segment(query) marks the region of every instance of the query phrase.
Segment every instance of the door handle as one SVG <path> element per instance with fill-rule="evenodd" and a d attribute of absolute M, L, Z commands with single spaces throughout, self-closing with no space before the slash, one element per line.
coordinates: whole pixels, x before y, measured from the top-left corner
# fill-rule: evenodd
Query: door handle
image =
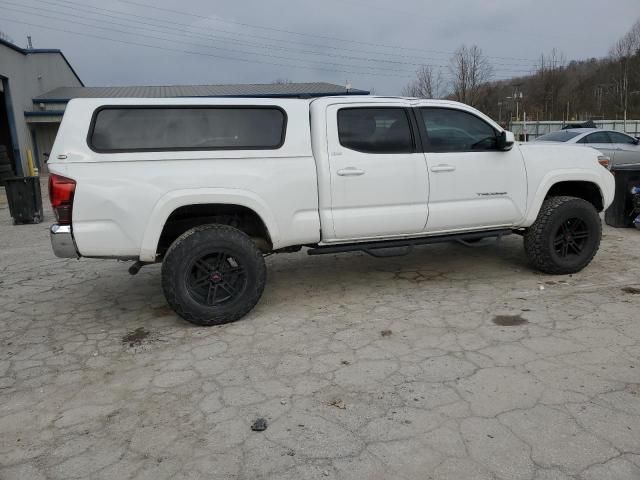
<path fill-rule="evenodd" d="M 366 172 L 365 171 L 354 167 L 349 167 L 347 168 L 336 171 L 339 176 L 358 176 L 362 175 Z"/>
<path fill-rule="evenodd" d="M 432 166 L 430 170 L 433 172 L 451 172 L 456 170 L 456 167 L 452 165 L 444 164 L 438 164 L 440 165 Z"/>

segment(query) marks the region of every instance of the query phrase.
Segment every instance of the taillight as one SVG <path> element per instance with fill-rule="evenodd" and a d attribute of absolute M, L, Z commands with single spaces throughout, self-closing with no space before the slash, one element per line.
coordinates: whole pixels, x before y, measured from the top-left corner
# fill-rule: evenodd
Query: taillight
<path fill-rule="evenodd" d="M 59 224 L 64 225 L 70 225 L 71 223 L 73 202 L 76 185 L 76 181 L 56 174 L 50 174 L 49 181 L 49 194 L 52 207 Z"/>
<path fill-rule="evenodd" d="M 599 155 L 598 157 L 598 161 L 600 164 L 601 165 L 606 168 L 609 169 L 610 163 L 610 157 L 603 155 Z"/>

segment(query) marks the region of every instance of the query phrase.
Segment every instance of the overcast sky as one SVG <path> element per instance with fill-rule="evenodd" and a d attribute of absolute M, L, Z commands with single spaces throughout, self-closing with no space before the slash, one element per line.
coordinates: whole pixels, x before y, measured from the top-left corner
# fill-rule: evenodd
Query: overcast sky
<path fill-rule="evenodd" d="M 398 94 L 420 64 L 441 66 L 444 74 L 452 52 L 462 44 L 478 44 L 494 66 L 494 78 L 505 78 L 526 73 L 533 70 L 540 54 L 557 47 L 569 60 L 605 56 L 614 41 L 625 33 L 640 15 L 640 0 L 393 0 L 226 0 L 0 0 L 0 29 L 21 46 L 26 46 L 26 35 L 31 35 L 35 48 L 61 48 L 87 86 L 241 83 L 268 83 L 279 78 L 299 82 L 325 81 L 340 84 L 350 81 L 354 88 L 374 89 L 377 94 Z"/>

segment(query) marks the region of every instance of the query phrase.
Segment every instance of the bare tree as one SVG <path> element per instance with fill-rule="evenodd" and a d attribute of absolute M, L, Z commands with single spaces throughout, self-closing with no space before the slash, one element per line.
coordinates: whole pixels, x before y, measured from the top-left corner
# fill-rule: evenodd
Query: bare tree
<path fill-rule="evenodd" d="M 541 54 L 539 68 L 536 74 L 539 80 L 537 87 L 539 90 L 532 95 L 539 95 L 539 99 L 543 107 L 543 117 L 548 119 L 555 118 L 556 111 L 560 105 L 558 100 L 560 89 L 566 81 L 564 73 L 564 69 L 566 62 L 566 58 L 563 53 L 554 48 L 547 54 Z"/>
<path fill-rule="evenodd" d="M 271 83 L 275 85 L 286 85 L 294 83 L 293 81 L 287 78 L 278 78 L 271 82 Z"/>
<path fill-rule="evenodd" d="M 615 44 L 606 58 L 589 58 L 582 60 L 569 60 L 557 49 L 547 51 L 540 56 L 533 74 L 491 81 L 482 86 L 475 106 L 498 120 L 514 116 L 517 109 L 526 110 L 528 119 L 551 120 L 623 119 L 625 110 L 627 118 L 640 118 L 640 21 L 637 21 L 627 33 L 621 35 L 621 40 Z M 451 94 L 451 99 L 463 97 Z M 517 94 L 517 103 L 513 97 Z"/>
<path fill-rule="evenodd" d="M 630 79 L 633 62 L 633 57 L 640 52 L 640 20 L 638 20 L 628 32 L 614 44 L 609 53 L 616 66 L 613 79 L 618 107 L 622 112 L 626 127 L 628 105 L 629 103 Z"/>
<path fill-rule="evenodd" d="M 640 19 L 638 19 L 633 25 L 630 30 L 626 33 L 624 38 L 628 38 L 628 40 L 631 45 L 632 54 L 636 54 L 640 53 Z"/>
<path fill-rule="evenodd" d="M 426 65 L 419 68 L 416 72 L 416 79 L 409 83 L 403 88 L 402 93 L 405 96 L 424 98 L 440 98 L 443 93 L 444 80 L 440 69 L 435 73 L 433 67 Z"/>
<path fill-rule="evenodd" d="M 463 45 L 454 54 L 450 61 L 449 70 L 452 76 L 452 85 L 454 98 L 459 101 L 473 106 L 478 104 L 482 85 L 489 81 L 493 72 L 493 68 L 478 46 L 474 45 L 470 47 Z"/>

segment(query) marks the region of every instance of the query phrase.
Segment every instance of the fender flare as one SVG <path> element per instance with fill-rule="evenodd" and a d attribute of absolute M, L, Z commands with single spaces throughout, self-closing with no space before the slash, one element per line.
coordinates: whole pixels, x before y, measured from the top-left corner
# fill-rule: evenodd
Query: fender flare
<path fill-rule="evenodd" d="M 217 188 L 198 188 L 194 189 L 183 189 L 170 191 L 161 197 L 154 206 L 149 217 L 144 233 L 140 251 L 140 261 L 152 262 L 156 260 L 158 243 L 165 224 L 172 212 L 181 207 L 198 204 L 219 204 L 238 205 L 254 211 L 262 220 L 274 245 L 279 241 L 279 231 L 275 218 L 265 202 L 257 195 L 250 191 L 239 189 Z"/>
<path fill-rule="evenodd" d="M 548 173 L 543 177 L 530 201 L 530 207 L 528 208 L 521 226 L 527 227 L 534 223 L 537 217 L 543 203 L 548 193 L 555 184 L 563 182 L 584 182 L 593 184 L 598 188 L 604 205 L 608 204 L 602 186 L 602 177 L 595 172 L 587 170 L 575 169 L 566 169 L 564 170 L 556 170 Z"/>

